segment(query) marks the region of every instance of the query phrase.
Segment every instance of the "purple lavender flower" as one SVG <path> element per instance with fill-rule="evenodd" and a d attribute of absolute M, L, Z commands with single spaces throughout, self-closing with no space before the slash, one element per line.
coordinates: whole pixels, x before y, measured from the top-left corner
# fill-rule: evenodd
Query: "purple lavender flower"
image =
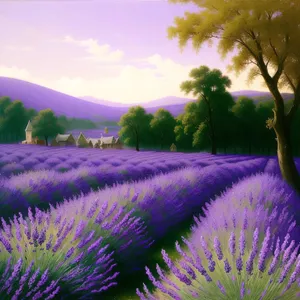
<path fill-rule="evenodd" d="M 217 236 L 215 236 L 214 241 L 214 248 L 218 258 L 218 260 L 222 260 L 223 259 L 223 255 L 221 247 L 221 244 Z"/>
<path fill-rule="evenodd" d="M 76 248 L 72 247 L 67 251 L 65 258 L 65 260 L 69 259 L 73 254 L 75 249 Z"/>
<path fill-rule="evenodd" d="M 216 263 L 211 259 L 212 260 L 209 260 L 208 268 L 210 272 L 214 272 Z"/>
<path fill-rule="evenodd" d="M 45 242 L 46 238 L 46 229 L 44 228 L 43 227 L 40 233 L 38 238 L 38 242 L 40 246 Z"/>
<path fill-rule="evenodd" d="M 282 258 L 283 263 L 286 263 L 289 258 L 290 254 L 290 253 L 292 250 L 295 244 L 295 240 L 292 240 L 289 246 L 290 247 L 287 247 L 284 251 L 283 256 L 283 260 Z"/>
<path fill-rule="evenodd" d="M 271 263 L 269 268 L 268 275 L 270 275 L 274 273 L 276 266 L 276 265 L 278 262 L 279 257 L 280 253 L 280 238 L 277 238 L 276 247 L 274 254 L 274 256 Z"/>
<path fill-rule="evenodd" d="M 93 251 L 97 249 L 100 245 L 103 239 L 101 236 L 99 239 L 98 239 L 90 246 L 89 247 L 87 251 L 89 255 L 92 251 Z"/>
<path fill-rule="evenodd" d="M 286 287 L 286 290 L 290 288 L 293 283 L 295 282 L 297 277 L 299 276 L 300 272 L 300 254 L 298 257 L 298 261 L 297 263 L 294 271 L 291 275 L 288 283 Z"/>
<path fill-rule="evenodd" d="M 52 299 L 59 293 L 60 287 L 59 286 L 46 298 L 45 299 L 45 300 L 49 300 Z"/>
<path fill-rule="evenodd" d="M 288 243 L 288 242 L 290 238 L 290 234 L 288 233 L 287 233 L 284 239 L 284 241 L 281 247 L 281 252 L 284 252 Z"/>
<path fill-rule="evenodd" d="M 245 234 L 244 230 L 241 230 L 240 239 L 239 241 L 240 255 L 243 256 L 245 252 L 246 243 Z"/>
<path fill-rule="evenodd" d="M 29 280 L 28 285 L 30 289 L 31 287 L 35 282 L 39 273 L 40 273 L 40 269 L 39 267 L 31 277 Z"/>
<path fill-rule="evenodd" d="M 224 269 L 226 273 L 229 273 L 231 271 L 231 267 L 227 259 L 225 259 L 224 262 Z"/>
<path fill-rule="evenodd" d="M 265 268 L 265 260 L 267 256 L 268 252 L 268 249 L 270 241 L 271 234 L 270 231 L 270 227 L 268 227 L 267 230 L 266 235 L 263 241 L 262 247 L 259 256 L 258 265 L 258 269 L 262 272 L 264 272 Z"/>
<path fill-rule="evenodd" d="M 235 236 L 234 232 L 231 232 L 229 242 L 229 248 L 230 252 L 234 257 L 236 249 L 235 244 Z"/>
<path fill-rule="evenodd" d="M 46 250 L 49 250 L 51 247 L 52 246 L 53 234 L 50 234 L 48 241 L 46 245 Z"/>
<path fill-rule="evenodd" d="M 240 295 L 241 299 L 243 299 L 245 295 L 245 284 L 246 283 L 242 282 L 240 290 Z"/>
<path fill-rule="evenodd" d="M 243 230 L 247 230 L 248 228 L 248 209 L 246 208 L 245 207 L 244 212 L 243 226 L 242 228 Z"/>
<path fill-rule="evenodd" d="M 96 199 L 92 204 L 92 205 L 87 214 L 87 218 L 91 219 L 95 213 L 98 207 L 98 199 Z"/>
<path fill-rule="evenodd" d="M 187 285 L 191 285 L 192 283 L 190 279 L 187 276 L 180 272 L 180 270 L 174 265 L 172 261 L 169 257 L 165 250 L 162 250 L 162 255 L 165 262 L 172 271 L 177 278 L 181 281 Z"/>
<path fill-rule="evenodd" d="M 3 235 L 2 236 L 0 232 L 0 240 L 7 252 L 12 253 L 12 249 L 13 250 L 11 246 L 11 245 L 8 240 L 5 239 Z"/>
<path fill-rule="evenodd" d="M 217 282 L 217 286 L 218 286 L 222 294 L 226 295 L 226 291 L 223 285 L 221 284 L 219 280 Z"/>
<path fill-rule="evenodd" d="M 84 230 L 87 224 L 87 222 L 83 220 L 80 220 L 76 228 L 75 234 L 72 240 L 73 241 L 77 240 L 80 236 L 81 238 L 82 233 Z"/>
<path fill-rule="evenodd" d="M 238 272 L 241 272 L 243 267 L 243 262 L 241 256 L 239 256 L 236 261 L 236 268 Z"/>
<path fill-rule="evenodd" d="M 208 249 L 207 245 L 202 235 L 200 238 L 202 247 L 204 251 L 204 253 L 207 259 L 210 260 L 212 259 L 212 254 Z"/>

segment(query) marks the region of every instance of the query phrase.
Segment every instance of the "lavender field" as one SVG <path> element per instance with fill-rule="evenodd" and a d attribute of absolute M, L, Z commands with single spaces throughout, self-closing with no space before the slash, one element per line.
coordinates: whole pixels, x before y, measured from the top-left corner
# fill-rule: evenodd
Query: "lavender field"
<path fill-rule="evenodd" d="M 0 145 L 0 200 L 1 218 L 0 247 L 1 299 L 188 299 L 218 295 L 218 299 L 236 299 L 237 295 L 245 299 L 273 299 L 280 295 L 285 299 L 297 299 L 300 288 L 300 257 L 296 255 L 299 248 L 299 196 L 285 183 L 281 180 L 278 162 L 275 157 L 261 157 L 233 155 L 211 155 L 206 153 L 136 152 L 128 150 L 107 150 L 71 148 L 56 148 L 25 145 Z M 256 278 L 262 278 L 260 289 L 254 288 Z M 300 170 L 300 160 L 296 158 L 296 165 Z M 205 289 L 198 289 L 199 282 Z"/>

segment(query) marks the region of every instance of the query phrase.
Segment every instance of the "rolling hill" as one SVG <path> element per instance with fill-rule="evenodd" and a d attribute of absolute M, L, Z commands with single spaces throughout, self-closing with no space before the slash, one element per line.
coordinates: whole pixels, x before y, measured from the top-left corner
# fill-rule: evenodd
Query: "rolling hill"
<path fill-rule="evenodd" d="M 115 103 L 110 101 L 102 100 L 91 97 L 83 97 L 85 100 L 70 96 L 42 86 L 17 79 L 4 77 L 0 77 L 0 97 L 7 96 L 14 100 L 21 100 L 26 108 L 33 108 L 39 111 L 48 108 L 52 109 L 57 115 L 65 115 L 68 117 L 82 118 L 97 121 L 118 121 L 123 114 L 127 112 L 130 105 L 125 106 L 120 103 Z M 185 104 L 193 100 L 192 99 L 170 96 L 140 104 L 150 113 L 154 113 L 160 106 L 170 111 L 175 116 L 177 116 L 184 111 Z M 264 101 L 271 98 L 271 94 L 266 92 L 252 91 L 238 91 L 231 94 L 236 98 L 242 95 L 254 98 L 257 101 Z M 283 94 L 285 99 L 290 99 L 293 94 Z M 131 104 L 132 106 L 137 104 Z"/>

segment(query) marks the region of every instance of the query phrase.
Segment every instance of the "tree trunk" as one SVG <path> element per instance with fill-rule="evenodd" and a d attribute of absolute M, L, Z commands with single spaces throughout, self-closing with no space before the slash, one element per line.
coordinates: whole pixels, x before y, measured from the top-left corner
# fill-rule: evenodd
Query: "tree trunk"
<path fill-rule="evenodd" d="M 209 100 L 204 96 L 203 98 L 205 101 L 207 105 L 208 109 L 208 120 L 210 129 L 211 143 L 211 154 L 215 155 L 216 153 L 217 155 L 217 148 L 215 132 L 214 127 L 212 116 L 212 109 Z"/>
<path fill-rule="evenodd" d="M 137 133 L 136 138 L 136 151 L 140 151 L 139 146 L 139 137 Z"/>
<path fill-rule="evenodd" d="M 274 123 L 274 129 L 276 134 L 277 146 L 277 154 L 280 168 L 281 172 L 283 178 L 300 193 L 300 177 L 298 172 L 293 158 L 293 154 L 290 133 L 290 127 L 287 123 L 287 121 L 283 113 L 277 110 L 274 115 L 275 118 Z"/>
<path fill-rule="evenodd" d="M 48 138 L 49 137 L 45 136 L 45 141 L 47 147 L 48 145 Z"/>
<path fill-rule="evenodd" d="M 216 155 L 217 153 L 217 149 L 215 140 L 213 137 L 212 141 L 211 150 L 211 154 Z"/>

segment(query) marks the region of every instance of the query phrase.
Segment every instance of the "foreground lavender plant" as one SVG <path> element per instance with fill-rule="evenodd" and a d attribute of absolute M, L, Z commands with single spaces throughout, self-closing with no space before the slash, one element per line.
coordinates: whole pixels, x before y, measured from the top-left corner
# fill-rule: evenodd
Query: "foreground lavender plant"
<path fill-rule="evenodd" d="M 133 215 L 134 209 L 129 211 L 118 207 L 117 203 L 109 204 L 105 202 L 101 204 L 97 202 L 86 212 L 84 203 L 81 203 L 80 213 L 67 216 L 69 212 L 52 208 L 50 213 L 35 209 L 35 215 L 29 207 L 28 218 L 24 219 L 21 213 L 7 224 L 3 219 L 3 230 L 0 230 L 0 299 L 59 299 L 60 294 L 76 294 L 76 299 L 84 298 L 100 293 L 116 285 L 119 273 L 116 269 L 117 265 L 114 258 L 114 251 L 111 251 L 107 239 L 115 242 L 119 254 L 127 250 L 130 244 L 137 242 L 141 253 L 143 248 L 147 248 L 149 242 L 143 221 Z"/>
<path fill-rule="evenodd" d="M 148 276 L 157 290 L 151 295 L 148 291 L 145 296 L 138 288 L 137 293 L 140 299 L 175 299 L 171 297 L 171 293 L 176 293 L 176 299 L 200 298 L 207 299 L 245 299 L 249 300 L 276 299 L 295 300 L 300 290 L 300 286 L 296 279 L 300 280 L 300 236 L 296 234 L 299 229 L 294 224 L 291 208 L 295 201 L 300 200 L 295 194 L 291 194 L 291 189 L 279 179 L 268 175 L 257 175 L 239 183 L 209 206 L 206 211 L 206 217 L 201 220 L 196 219 L 197 223 L 189 240 L 182 238 L 186 248 L 184 252 L 176 241 L 176 248 L 181 257 L 178 261 L 173 261 L 163 249 L 162 256 L 170 271 L 169 275 L 161 276 L 158 282 L 151 273 L 147 271 Z M 217 217 L 223 211 L 227 213 L 217 220 Z M 252 189 L 245 189 L 245 181 Z M 273 219 L 278 215 L 277 221 L 280 225 L 279 227 Z"/>

